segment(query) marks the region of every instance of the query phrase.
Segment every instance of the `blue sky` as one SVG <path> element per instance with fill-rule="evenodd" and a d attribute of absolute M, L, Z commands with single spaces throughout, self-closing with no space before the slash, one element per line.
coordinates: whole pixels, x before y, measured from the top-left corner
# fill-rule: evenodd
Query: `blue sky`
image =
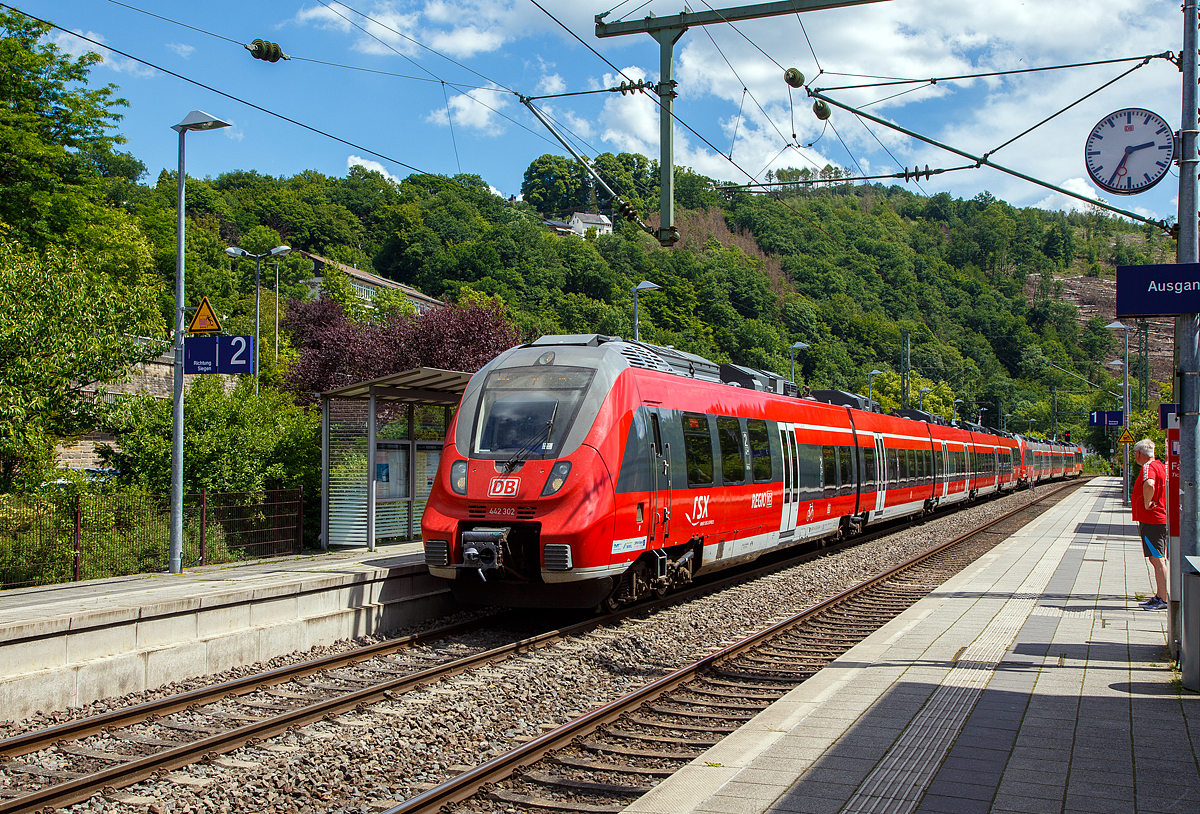
<path fill-rule="evenodd" d="M 227 130 L 188 136 L 188 174 L 201 177 L 237 169 L 287 176 L 309 169 L 341 176 L 355 163 L 402 178 L 412 170 L 367 152 L 371 150 L 425 172 L 478 174 L 503 195 L 518 193 L 525 168 L 543 152 L 565 154 L 515 97 L 610 88 L 622 78 L 528 0 L 352 0 L 347 4 L 309 0 L 261 0 L 257 2 L 130 0 L 128 4 L 241 43 L 266 38 L 300 59 L 272 64 L 255 60 L 238 44 L 149 16 L 107 0 L 19 0 L 16 7 L 164 68 L 349 141 L 364 149 L 347 146 L 110 52 L 93 71 L 94 82 L 113 82 L 130 103 L 119 129 L 130 139 L 125 147 L 146 164 L 151 178 L 176 164 L 176 136 L 168 127 L 196 108 L 233 122 Z M 789 95 L 780 67 L 797 67 L 817 89 L 869 81 L 834 74 L 925 78 L 1137 56 L 1181 49 L 1181 16 L 1175 0 L 988 0 L 891 0 L 802 14 L 767 19 L 689 29 L 676 46 L 677 115 L 726 156 L 677 126 L 676 162 L 718 179 L 743 182 L 772 168 L 837 165 L 877 175 L 911 166 L 954 167 L 963 160 L 840 110 L 823 129 L 802 90 Z M 874 114 L 972 153 L 985 153 L 1133 67 L 1128 63 L 926 86 L 888 101 L 876 101 L 911 86 L 832 92 L 849 104 L 868 104 Z M 993 155 L 999 163 L 1088 196 L 1098 194 L 1084 172 L 1083 146 L 1089 131 L 1105 114 L 1127 107 L 1150 108 L 1178 128 L 1180 75 L 1172 64 L 1159 58 Z M 537 102 L 580 139 L 583 153 L 633 151 L 658 155 L 658 109 L 645 97 L 595 93 Z M 646 33 L 598 40 L 593 17 L 616 4 L 543 0 L 541 4 L 630 78 L 658 79 L 658 44 Z M 1075 206 L 1071 199 L 987 168 L 950 173 L 923 182 L 913 191 L 971 197 L 985 189 L 1017 205 Z M 1174 217 L 1178 180 L 1175 171 L 1154 189 L 1137 196 L 1110 196 L 1110 202 L 1154 217 Z M 607 18 L 677 14 L 681 0 L 630 0 Z M 56 31 L 59 46 L 76 54 L 95 47 Z M 689 0 L 697 11 L 710 7 L 704 0 Z"/>

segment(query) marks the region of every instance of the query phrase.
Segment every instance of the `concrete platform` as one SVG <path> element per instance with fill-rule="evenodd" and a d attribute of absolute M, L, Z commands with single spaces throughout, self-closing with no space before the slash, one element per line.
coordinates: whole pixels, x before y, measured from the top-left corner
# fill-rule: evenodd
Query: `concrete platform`
<path fill-rule="evenodd" d="M 420 541 L 380 547 L 373 553 L 364 549 L 266 560 L 251 564 L 191 568 L 181 575 L 149 574 L 0 592 L 0 720 L 24 718 L 37 710 L 59 709 L 253 663 L 344 639 L 391 630 L 459 610 L 444 581 L 427 574 Z"/>
<path fill-rule="evenodd" d="M 1136 595 L 1150 596 L 1151 577 L 1115 478 L 1093 480 L 625 810 L 634 814 L 756 814 L 760 812 L 1015 813 L 1200 812 L 1200 696 L 1178 689 L 1166 650 L 1166 613 L 1139 610 Z"/>

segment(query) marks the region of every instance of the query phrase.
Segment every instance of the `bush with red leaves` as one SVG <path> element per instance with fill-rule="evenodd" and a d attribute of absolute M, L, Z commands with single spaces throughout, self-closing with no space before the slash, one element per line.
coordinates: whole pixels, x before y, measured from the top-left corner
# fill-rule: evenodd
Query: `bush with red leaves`
<path fill-rule="evenodd" d="M 474 372 L 503 351 L 519 343 L 521 338 L 499 303 L 488 306 L 451 304 L 446 307 L 411 316 L 396 317 L 384 322 L 357 322 L 347 318 L 338 304 L 328 299 L 311 302 L 292 301 L 286 320 L 300 358 L 289 367 L 285 385 L 303 401 L 312 401 L 319 392 L 424 366 L 443 369 Z"/>

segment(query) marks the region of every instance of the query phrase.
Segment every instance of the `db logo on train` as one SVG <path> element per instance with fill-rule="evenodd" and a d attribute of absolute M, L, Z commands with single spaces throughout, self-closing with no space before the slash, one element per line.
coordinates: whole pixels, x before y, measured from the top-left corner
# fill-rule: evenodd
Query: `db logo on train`
<path fill-rule="evenodd" d="M 488 497 L 516 497 L 518 493 L 520 480 L 519 478 L 496 477 L 491 480 L 488 492 Z"/>

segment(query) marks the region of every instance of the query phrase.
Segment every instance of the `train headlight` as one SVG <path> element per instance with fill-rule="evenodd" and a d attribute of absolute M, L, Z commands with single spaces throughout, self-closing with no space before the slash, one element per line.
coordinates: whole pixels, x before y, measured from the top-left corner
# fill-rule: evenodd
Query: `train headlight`
<path fill-rule="evenodd" d="M 562 488 L 571 469 L 571 463 L 567 461 L 559 461 L 553 467 L 542 492 L 542 496 L 549 496 L 555 494 Z"/>
<path fill-rule="evenodd" d="M 467 480 L 468 462 L 465 460 L 460 460 L 453 463 L 450 470 L 451 489 L 457 494 L 462 495 L 466 495 L 467 491 Z"/>

